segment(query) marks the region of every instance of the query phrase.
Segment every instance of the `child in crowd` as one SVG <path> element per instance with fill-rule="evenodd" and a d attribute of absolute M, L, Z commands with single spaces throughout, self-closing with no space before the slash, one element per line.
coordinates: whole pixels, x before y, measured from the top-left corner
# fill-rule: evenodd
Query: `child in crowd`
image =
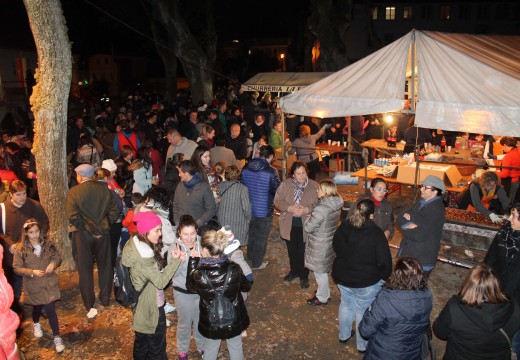
<path fill-rule="evenodd" d="M 143 195 L 137 192 L 132 194 L 131 199 L 132 207 L 133 208 L 129 209 L 122 222 L 123 228 L 122 234 L 120 242 L 120 248 L 123 249 L 128 239 L 133 235 L 137 233 L 137 227 L 133 221 L 134 213 L 134 209 L 137 205 L 141 203 Z"/>
<path fill-rule="evenodd" d="M 182 215 L 177 228 L 177 240 L 171 245 L 170 250 L 176 250 L 181 252 L 183 256 L 181 258 L 184 262 L 180 265 L 179 269 L 175 274 L 172 280 L 174 298 L 177 309 L 177 329 L 176 333 L 177 345 L 178 359 L 188 359 L 188 353 L 192 331 L 199 353 L 203 354 L 205 339 L 199 332 L 198 328 L 199 318 L 199 295 L 190 292 L 186 290 L 186 279 L 188 260 L 192 255 L 201 256 L 200 236 L 197 236 L 198 227 L 196 222 L 191 215 Z"/>
<path fill-rule="evenodd" d="M 132 283 L 136 290 L 140 291 L 139 299 L 133 313 L 134 317 L 132 328 L 135 332 L 133 359 L 167 359 L 166 346 L 166 325 L 164 289 L 169 283 L 180 264 L 180 251 L 175 251 L 171 254 L 174 259 L 167 265 L 167 259 L 162 254 L 162 247 L 161 234 L 162 223 L 160 218 L 152 212 L 138 212 L 133 216 L 137 226 L 138 233 L 127 242 L 123 250 L 122 259 L 122 265 L 129 267 Z"/>
<path fill-rule="evenodd" d="M 36 219 L 31 218 L 26 221 L 23 226 L 23 240 L 17 245 L 12 266 L 17 274 L 23 277 L 25 299 L 25 303 L 33 306 L 32 314 L 33 322 L 33 333 L 36 338 L 41 338 L 43 334 L 39 320 L 43 309 L 53 333 L 56 352 L 62 352 L 65 348 L 63 341 L 60 335 L 58 319 L 55 308 L 55 302 L 60 299 L 60 295 L 59 282 L 55 270 L 61 263 L 61 256 L 57 250 L 41 231 L 41 226 Z"/>
<path fill-rule="evenodd" d="M 226 338 L 227 346 L 231 360 L 244 358 L 243 354 L 241 333 L 246 330 L 250 323 L 246 308 L 241 293 L 250 290 L 251 284 L 244 275 L 239 265 L 229 260 L 224 251 L 229 244 L 226 234 L 220 231 L 209 230 L 202 235 L 201 246 L 201 257 L 197 257 L 194 251 L 190 256 L 186 281 L 187 290 L 194 293 L 198 293 L 200 297 L 199 309 L 200 313 L 198 329 L 205 338 L 204 355 L 204 360 L 216 360 L 219 351 L 221 340 Z M 209 311 L 212 300 L 216 297 L 215 289 L 223 291 L 225 297 L 229 299 L 233 306 L 236 315 L 231 325 L 220 327 L 213 325 L 209 318 Z"/>

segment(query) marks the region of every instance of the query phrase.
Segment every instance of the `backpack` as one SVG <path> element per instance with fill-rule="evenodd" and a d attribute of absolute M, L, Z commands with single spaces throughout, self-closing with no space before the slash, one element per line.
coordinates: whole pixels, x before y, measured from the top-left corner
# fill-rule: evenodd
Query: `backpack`
<path fill-rule="evenodd" d="M 227 285 L 231 274 L 231 265 L 229 265 L 227 271 L 225 280 L 223 286 L 222 291 L 216 291 L 206 273 L 201 270 L 202 275 L 210 287 L 214 291 L 215 295 L 209 304 L 208 318 L 212 329 L 222 329 L 231 326 L 235 322 L 237 315 L 233 304 L 224 294 Z"/>
<path fill-rule="evenodd" d="M 133 310 L 137 305 L 141 291 L 147 286 L 148 280 L 140 291 L 137 291 L 131 281 L 130 272 L 128 267 L 123 265 L 121 261 L 121 256 L 117 256 L 115 264 L 114 279 L 114 291 L 116 300 L 122 305 L 130 308 Z"/>

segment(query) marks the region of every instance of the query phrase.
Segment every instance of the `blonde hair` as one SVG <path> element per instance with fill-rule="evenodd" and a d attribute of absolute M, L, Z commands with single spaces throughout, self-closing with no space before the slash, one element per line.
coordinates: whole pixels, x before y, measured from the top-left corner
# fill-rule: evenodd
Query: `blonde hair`
<path fill-rule="evenodd" d="M 350 216 L 349 221 L 352 226 L 356 228 L 361 228 L 366 221 L 370 219 L 370 215 L 374 214 L 375 209 L 375 205 L 373 201 L 369 199 L 365 199 L 357 203 L 356 207 L 352 215 Z"/>
<path fill-rule="evenodd" d="M 323 180 L 319 183 L 321 191 L 324 193 L 325 197 L 335 196 L 339 196 L 336 185 L 332 180 Z"/>
<path fill-rule="evenodd" d="M 225 179 L 228 181 L 235 181 L 239 180 L 240 176 L 241 173 L 239 168 L 238 167 L 234 165 L 231 165 L 225 168 Z"/>
<path fill-rule="evenodd" d="M 467 274 L 462 285 L 459 295 L 461 298 L 461 302 L 470 306 L 480 308 L 485 303 L 497 304 L 508 301 L 506 295 L 501 291 L 498 277 L 494 269 L 487 265 L 483 264 L 478 264 L 471 269 Z"/>
<path fill-rule="evenodd" d="M 209 230 L 202 235 L 201 244 L 202 247 L 206 248 L 211 256 L 220 256 L 223 254 L 224 250 L 228 245 L 227 235 L 221 231 Z"/>

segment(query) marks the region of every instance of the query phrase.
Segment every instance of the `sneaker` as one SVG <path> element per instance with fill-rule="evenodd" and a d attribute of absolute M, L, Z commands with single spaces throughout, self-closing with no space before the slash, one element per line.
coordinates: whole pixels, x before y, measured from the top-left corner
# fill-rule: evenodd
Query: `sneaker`
<path fill-rule="evenodd" d="M 97 309 L 95 308 L 91 308 L 87 314 L 87 318 L 92 319 L 96 317 L 98 313 Z"/>
<path fill-rule="evenodd" d="M 33 333 L 36 338 L 41 338 L 43 335 L 43 331 L 42 331 L 40 323 L 34 323 L 33 326 Z"/>
<path fill-rule="evenodd" d="M 55 350 L 59 353 L 61 353 L 65 348 L 62 338 L 59 336 L 55 336 L 57 337 L 54 337 Z"/>
<path fill-rule="evenodd" d="M 169 314 L 174 312 L 176 311 L 176 307 L 167 302 L 166 303 L 164 306 L 164 308 L 165 314 Z"/>
<path fill-rule="evenodd" d="M 264 261 L 266 262 L 262 262 L 258 267 L 252 267 L 252 270 L 258 270 L 265 269 L 269 263 L 268 261 Z"/>
<path fill-rule="evenodd" d="M 289 283 L 299 277 L 299 276 L 295 274 L 290 273 L 286 275 L 283 279 L 283 280 L 285 283 Z"/>
<path fill-rule="evenodd" d="M 304 289 L 305 289 L 309 288 L 309 280 L 307 279 L 300 279 L 300 287 Z"/>
<path fill-rule="evenodd" d="M 307 300 L 308 305 L 314 306 L 318 306 L 327 305 L 329 303 L 330 299 L 330 298 L 326 301 L 328 302 L 322 302 L 315 296 L 312 298 Z"/>
<path fill-rule="evenodd" d="M 181 360 L 188 360 L 188 353 L 182 353 L 178 354 L 178 359 Z"/>

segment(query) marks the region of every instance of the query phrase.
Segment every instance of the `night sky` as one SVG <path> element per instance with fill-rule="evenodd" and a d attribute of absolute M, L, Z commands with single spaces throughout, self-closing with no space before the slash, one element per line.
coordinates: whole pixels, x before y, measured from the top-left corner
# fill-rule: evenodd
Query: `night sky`
<path fill-rule="evenodd" d="M 214 10 L 218 37 L 223 40 L 257 38 L 285 37 L 294 33 L 298 18 L 298 14 L 308 1 L 302 0 L 284 0 L 274 4 L 241 0 L 226 0 L 224 1 L 214 1 Z M 119 54 L 131 55 L 146 54 L 155 51 L 153 43 L 100 11 L 86 1 L 82 0 L 62 0 L 62 5 L 69 32 L 69 37 L 73 44 L 73 52 L 85 55 L 92 53 L 111 51 L 112 47 Z M 11 34 L 0 38 L 0 46 L 12 48 L 31 48 L 33 42 L 24 5 L 22 0 L 0 0 L 0 28 L 3 34 Z M 146 16 L 137 0 L 119 0 L 88 0 L 139 31 L 150 35 L 150 29 Z"/>

